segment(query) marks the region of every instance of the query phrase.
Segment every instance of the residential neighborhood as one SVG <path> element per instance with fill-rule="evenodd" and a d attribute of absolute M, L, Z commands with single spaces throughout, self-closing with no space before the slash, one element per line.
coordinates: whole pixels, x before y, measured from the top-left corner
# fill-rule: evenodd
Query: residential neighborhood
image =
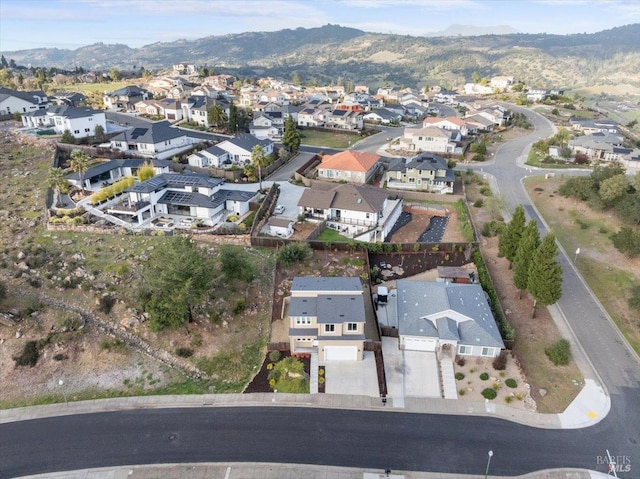
<path fill-rule="evenodd" d="M 606 473 L 630 478 L 639 452 L 637 441 L 640 330 L 640 104 L 631 74 L 615 64 L 636 65 L 636 23 L 609 29 L 602 6 L 573 7 L 578 33 L 561 26 L 567 19 L 553 13 L 568 6 L 543 5 L 532 1 L 505 8 L 521 16 L 515 27 L 455 25 L 440 31 L 444 11 L 449 19 L 470 22 L 511 22 L 496 6 L 299 1 L 241 9 L 234 3 L 157 2 L 152 5 L 75 1 L 71 9 L 12 1 L 1 9 L 2 42 L 16 43 L 13 21 L 35 26 L 23 34 L 34 47 L 0 51 L 0 436 L 4 445 L 0 477 L 314 477 L 364 479 L 437 476 L 595 478 Z M 524 13 L 534 2 L 549 31 L 532 34 Z M 114 41 L 81 44 L 107 23 Z M 592 9 L 602 31 L 592 33 L 584 10 Z M 35 28 L 59 27 L 46 45 Z M 607 6 L 633 19 L 627 2 Z M 76 24 L 79 46 L 73 48 L 66 30 Z M 333 23 L 338 18 L 351 18 L 350 27 Z M 594 86 L 576 78 L 601 78 Z"/>

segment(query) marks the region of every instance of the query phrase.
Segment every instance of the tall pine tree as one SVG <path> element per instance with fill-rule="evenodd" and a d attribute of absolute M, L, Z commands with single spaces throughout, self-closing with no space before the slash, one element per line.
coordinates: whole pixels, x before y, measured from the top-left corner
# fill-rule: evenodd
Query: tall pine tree
<path fill-rule="evenodd" d="M 294 155 L 298 150 L 301 142 L 300 138 L 300 134 L 294 121 L 292 116 L 289 116 L 285 122 L 285 126 L 283 135 L 281 140 L 283 145 Z"/>
<path fill-rule="evenodd" d="M 510 261 L 510 267 L 514 259 L 520 242 L 521 237 L 525 228 L 525 214 L 523 205 L 518 205 L 515 210 L 511 220 L 502 234 L 499 239 L 499 253 Z"/>
<path fill-rule="evenodd" d="M 562 268 L 556 259 L 558 251 L 555 241 L 555 234 L 549 233 L 545 237 L 540 245 L 536 250 L 533 255 L 528 273 L 527 289 L 534 299 L 534 304 L 532 317 L 535 317 L 535 310 L 538 302 L 544 305 L 550 305 L 556 303 L 562 295 Z"/>
<path fill-rule="evenodd" d="M 536 249 L 540 246 L 540 241 L 537 223 L 532 219 L 527 225 L 523 233 L 513 261 L 514 277 L 514 283 L 519 291 L 519 299 L 522 295 L 522 291 L 527 289 L 529 273 L 532 258 Z"/>

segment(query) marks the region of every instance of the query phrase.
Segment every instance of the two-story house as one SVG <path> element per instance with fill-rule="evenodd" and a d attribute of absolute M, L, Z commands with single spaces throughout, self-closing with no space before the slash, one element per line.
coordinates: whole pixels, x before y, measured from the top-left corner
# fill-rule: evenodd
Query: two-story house
<path fill-rule="evenodd" d="M 16 113 L 26 113 L 47 108 L 48 104 L 48 97 L 44 92 L 38 91 L 29 92 L 23 91 L 18 91 L 3 87 L 0 87 L 0 115 L 10 115 Z"/>
<path fill-rule="evenodd" d="M 349 183 L 361 184 L 365 184 L 369 182 L 375 174 L 380 163 L 380 156 L 372 153 L 353 151 L 355 150 L 347 150 L 333 155 L 325 155 L 317 169 L 319 178 L 334 181 L 345 181 Z"/>
<path fill-rule="evenodd" d="M 233 164 L 242 166 L 251 162 L 252 149 L 256 146 L 261 146 L 265 155 L 268 155 L 274 152 L 274 143 L 270 140 L 266 139 L 260 140 L 248 134 L 241 134 L 233 138 L 223 141 L 216 145 L 219 148 L 227 152 L 229 156 L 229 159 Z"/>
<path fill-rule="evenodd" d="M 146 89 L 135 86 L 128 86 L 114 91 L 110 93 L 106 93 L 103 97 L 104 104 L 107 109 L 123 110 L 128 111 L 134 111 L 136 102 L 147 100 L 152 98 L 152 93 Z"/>
<path fill-rule="evenodd" d="M 384 181 L 387 188 L 396 189 L 401 189 L 452 194 L 454 189 L 455 177 L 453 170 L 449 168 L 445 159 L 433 154 L 423 153 L 407 160 L 404 158 L 398 158 L 394 159 L 385 174 Z"/>
<path fill-rule="evenodd" d="M 468 127 L 465 120 L 457 117 L 448 117 L 444 118 L 440 117 L 428 117 L 423 120 L 423 128 L 434 127 L 440 128 L 446 130 L 452 130 L 459 131 L 462 136 L 467 136 L 469 132 Z"/>
<path fill-rule="evenodd" d="M 305 189 L 298 203 L 301 214 L 311 221 L 326 221 L 327 227 L 337 230 L 340 234 L 359 241 L 370 242 L 385 241 L 402 212 L 402 199 L 391 200 L 386 190 L 369 186 L 360 186 L 349 184 L 344 184 L 327 191 L 311 188 Z"/>
<path fill-rule="evenodd" d="M 77 108 L 65 105 L 51 107 L 47 110 L 40 110 L 29 113 L 22 114 L 22 122 L 25 127 L 37 128 L 44 127 L 52 127 L 57 134 L 63 134 L 65 130 L 69 130 L 75 138 L 82 138 L 94 136 L 96 126 L 101 126 L 106 132 L 106 117 L 104 112 L 100 110 L 93 110 L 89 108 Z"/>
<path fill-rule="evenodd" d="M 364 329 L 366 321 L 363 290 L 360 279 L 355 277 L 294 277 L 291 287 L 291 296 L 284 304 L 286 319 L 289 324 L 290 350 L 294 353 L 318 351 L 319 361 L 348 360 L 363 360 L 365 334 Z"/>
<path fill-rule="evenodd" d="M 463 153 L 459 143 L 463 137 L 458 130 L 446 130 L 435 127 L 428 127 L 419 129 L 405 129 L 404 137 L 410 149 L 417 151 L 426 151 L 440 153 L 450 153 L 454 154 Z"/>
<path fill-rule="evenodd" d="M 337 109 L 329 113 L 326 117 L 326 122 L 325 126 L 331 128 L 354 130 L 362 130 L 363 126 L 364 126 L 363 113 L 358 111 Z"/>

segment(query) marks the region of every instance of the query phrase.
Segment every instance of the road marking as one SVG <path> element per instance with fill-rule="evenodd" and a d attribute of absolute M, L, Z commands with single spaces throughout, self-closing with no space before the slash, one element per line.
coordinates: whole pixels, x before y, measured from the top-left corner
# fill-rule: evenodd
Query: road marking
<path fill-rule="evenodd" d="M 231 471 L 231 467 L 229 465 L 226 470 L 225 477 L 225 479 L 229 479 Z"/>

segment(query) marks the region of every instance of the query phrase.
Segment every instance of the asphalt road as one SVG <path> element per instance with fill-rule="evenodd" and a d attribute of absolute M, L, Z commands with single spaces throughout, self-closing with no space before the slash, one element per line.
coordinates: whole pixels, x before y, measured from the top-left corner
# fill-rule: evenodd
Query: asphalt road
<path fill-rule="evenodd" d="M 493 418 L 297 408 L 215 408 L 144 410 L 60 417 L 4 424 L 0 426 L 0 478 L 41 472 L 127 464 L 220 461 L 283 462 L 446 472 L 481 475 L 484 471 L 488 449 L 494 450 L 490 473 L 497 475 L 515 475 L 537 470 L 560 467 L 575 467 L 603 470 L 596 460 L 608 450 L 614 455 L 629 456 L 633 470 L 618 477 L 637 477 L 640 467 L 640 365 L 573 268 L 569 257 L 562 255 L 564 294 L 559 304 L 572 329 L 611 396 L 611 412 L 601 423 L 587 429 L 560 431 L 536 429 Z M 530 141 L 548 135 L 551 127 L 535 113 L 527 112 L 537 129 L 527 138 L 515 140 L 500 149 L 491 163 L 481 167 L 494 176 L 511 210 L 518 204 L 524 204 L 528 215 L 541 223 L 520 185 L 520 179 L 528 172 L 516 162 Z"/>
<path fill-rule="evenodd" d="M 297 408 L 214 408 L 145 410 L 60 417 L 4 424 L 0 429 L 1 455 L 0 478 L 43 472 L 128 464 L 235 461 L 242 462 L 277 462 L 334 465 L 364 468 L 415 470 L 479 475 L 484 471 L 488 449 L 494 450 L 491 466 L 491 475 L 517 475 L 545 468 L 574 467 L 596 469 L 597 456 L 604 454 L 603 447 L 620 452 L 621 437 L 615 443 L 606 439 L 612 435 L 607 423 L 584 430 L 562 431 L 535 429 L 492 418 Z"/>

